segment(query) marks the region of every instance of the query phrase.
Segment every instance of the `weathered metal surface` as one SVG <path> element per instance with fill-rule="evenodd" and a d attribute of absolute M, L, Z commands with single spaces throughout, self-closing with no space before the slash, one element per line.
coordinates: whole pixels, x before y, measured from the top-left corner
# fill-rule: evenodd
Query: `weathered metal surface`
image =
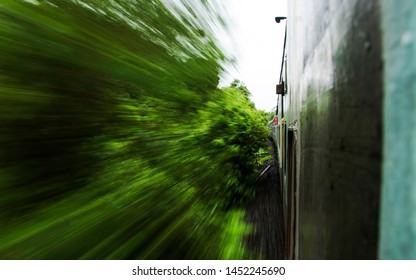
<path fill-rule="evenodd" d="M 298 0 L 289 2 L 288 31 L 288 92 L 285 96 L 285 119 L 288 124 L 294 123 L 298 130 L 297 177 L 299 197 L 297 223 L 296 257 L 302 259 L 372 259 L 377 257 L 379 203 L 381 176 L 382 115 L 382 68 L 379 2 L 374 0 L 362 1 L 323 0 L 317 1 Z"/>
<path fill-rule="evenodd" d="M 384 149 L 382 199 L 380 233 L 379 257 L 385 259 L 416 259 L 416 4 L 414 0 L 381 0 L 383 40 L 383 58 L 386 65 L 384 77 L 385 94 L 384 99 Z"/>

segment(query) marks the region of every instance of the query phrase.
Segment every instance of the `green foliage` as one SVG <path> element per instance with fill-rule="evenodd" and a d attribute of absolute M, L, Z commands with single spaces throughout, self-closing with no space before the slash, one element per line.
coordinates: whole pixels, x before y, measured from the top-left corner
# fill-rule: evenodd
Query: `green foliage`
<path fill-rule="evenodd" d="M 216 44 L 209 26 L 220 24 L 209 19 L 221 17 L 204 2 L 184 2 L 184 7 L 167 6 L 159 0 L 112 1 L 108 0 L 72 1 L 67 0 L 29 1 L 1 0 L 0 8 L 0 259 L 193 259 L 242 258 L 246 256 L 241 241 L 249 229 L 242 221 L 243 211 L 234 209 L 252 194 L 250 183 L 254 178 L 256 164 L 255 155 L 264 144 L 267 133 L 264 117 L 238 88 L 217 89 L 221 63 L 226 59 Z"/>
<path fill-rule="evenodd" d="M 204 154 L 208 156 L 209 162 L 213 162 L 217 163 L 216 170 L 212 175 L 226 178 L 226 185 L 222 186 L 218 190 L 208 189 L 220 193 L 225 205 L 244 202 L 254 194 L 252 188 L 246 188 L 254 182 L 257 169 L 256 154 L 260 149 L 265 147 L 268 132 L 265 124 L 267 121 L 261 113 L 253 108 L 251 101 L 237 89 L 231 87 L 223 89 L 221 93 L 216 95 L 214 101 L 208 102 L 203 110 L 200 111 L 202 121 L 198 133 L 198 139 L 204 149 Z"/>
<path fill-rule="evenodd" d="M 251 94 L 250 92 L 243 82 L 237 79 L 235 79 L 231 82 L 230 86 L 231 88 L 235 88 L 236 89 L 247 98 L 250 98 Z"/>

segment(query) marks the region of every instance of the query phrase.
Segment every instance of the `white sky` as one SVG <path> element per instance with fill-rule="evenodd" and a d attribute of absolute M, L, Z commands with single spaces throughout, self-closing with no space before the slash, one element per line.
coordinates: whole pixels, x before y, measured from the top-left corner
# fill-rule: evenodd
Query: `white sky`
<path fill-rule="evenodd" d="M 223 0 L 223 3 L 227 8 L 230 19 L 231 28 L 230 32 L 233 38 L 222 37 L 220 39 L 228 51 L 234 54 L 237 62 L 236 69 L 228 69 L 230 74 L 224 77 L 221 82 L 221 86 L 226 86 L 235 78 L 240 79 L 247 87 L 252 94 L 252 100 L 256 105 L 257 109 L 271 111 L 276 106 L 277 100 L 275 92 L 275 87 L 279 79 L 283 45 L 285 25 L 285 20 L 278 24 L 274 21 L 276 16 L 287 16 L 287 5 L 286 0 Z"/>

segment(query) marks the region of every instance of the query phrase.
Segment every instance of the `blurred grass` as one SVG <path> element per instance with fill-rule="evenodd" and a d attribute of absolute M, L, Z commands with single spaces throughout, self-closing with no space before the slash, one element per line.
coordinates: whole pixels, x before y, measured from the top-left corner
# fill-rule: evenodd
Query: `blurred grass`
<path fill-rule="evenodd" d="M 243 222 L 244 211 L 238 209 L 254 194 L 250 185 L 256 173 L 256 153 L 266 144 L 267 130 L 264 115 L 256 110 L 247 97 L 236 88 L 218 89 L 219 75 L 227 58 L 217 46 L 212 28 L 224 28 L 225 21 L 208 1 L 184 1 L 177 5 L 156 0 L 105 1 L 57 1 L 27 1 L 1 0 L 0 8 L 0 259 L 236 259 L 250 257 L 242 243 L 242 237 L 251 230 Z"/>

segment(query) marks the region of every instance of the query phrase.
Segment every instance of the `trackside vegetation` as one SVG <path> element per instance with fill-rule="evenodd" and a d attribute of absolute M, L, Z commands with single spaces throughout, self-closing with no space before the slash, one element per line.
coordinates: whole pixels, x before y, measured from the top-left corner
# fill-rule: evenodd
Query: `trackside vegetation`
<path fill-rule="evenodd" d="M 211 1 L 185 1 L 137 0 L 127 1 L 93 0 L 37 0 L 29 1 L 1 0 L 0 7 L 0 259 L 237 259 L 253 257 L 245 250 L 243 239 L 252 229 L 244 223 L 244 206 L 254 195 L 253 183 L 257 175 L 261 151 L 267 148 L 267 120 L 264 113 L 257 110 L 249 98 L 249 91 L 238 81 L 225 88 L 218 88 L 220 74 L 228 58 L 218 46 L 213 29 L 227 29 L 218 5 Z"/>

